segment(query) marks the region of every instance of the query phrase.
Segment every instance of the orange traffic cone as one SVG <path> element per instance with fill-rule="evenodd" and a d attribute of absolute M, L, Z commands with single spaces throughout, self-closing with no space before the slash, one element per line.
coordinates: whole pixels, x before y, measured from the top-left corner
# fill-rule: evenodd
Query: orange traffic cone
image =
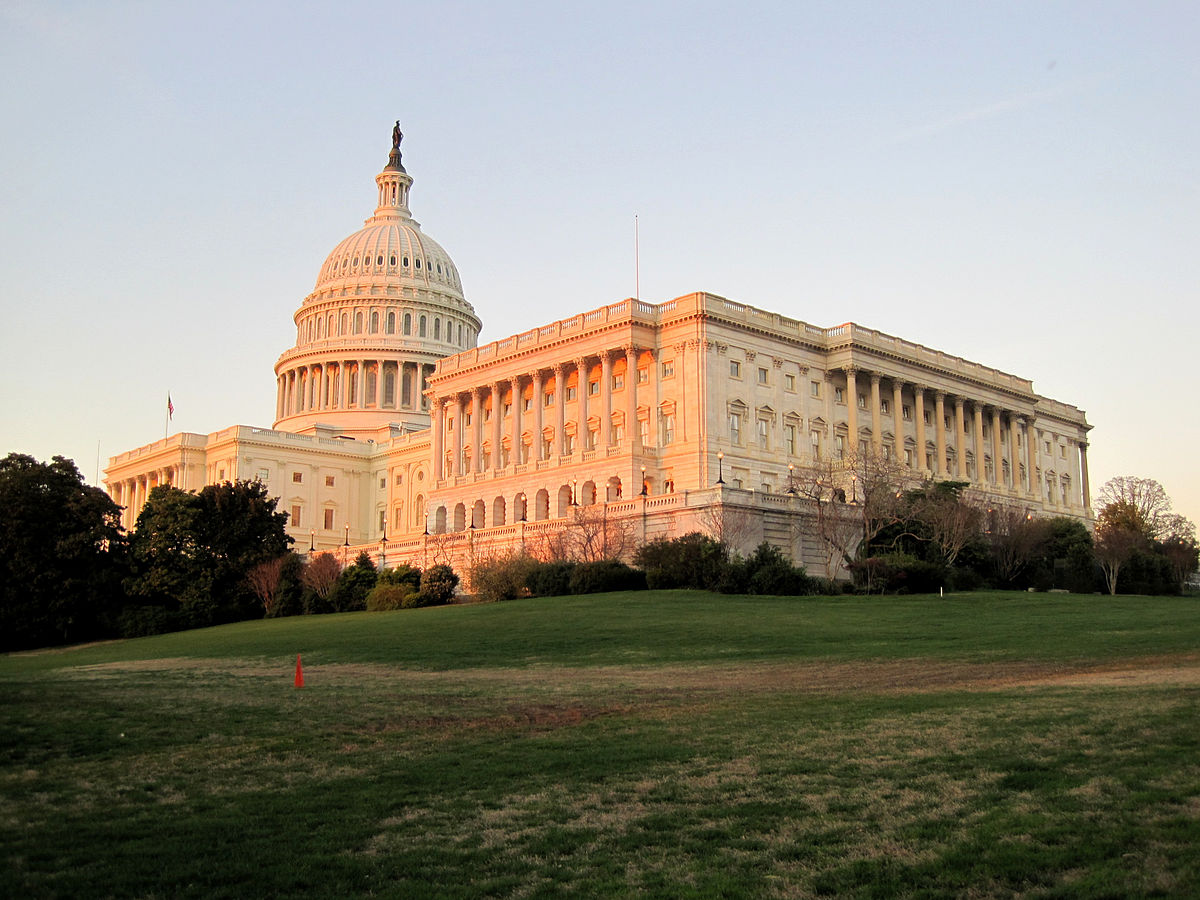
<path fill-rule="evenodd" d="M 298 653 L 297 658 L 294 684 L 296 688 L 300 688 L 304 687 L 304 679 L 301 661 L 301 655 Z"/>

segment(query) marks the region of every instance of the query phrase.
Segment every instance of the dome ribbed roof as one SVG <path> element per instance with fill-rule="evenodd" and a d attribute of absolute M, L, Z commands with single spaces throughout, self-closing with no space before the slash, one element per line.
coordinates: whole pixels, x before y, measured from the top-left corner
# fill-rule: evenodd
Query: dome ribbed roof
<path fill-rule="evenodd" d="M 346 238 L 335 247 L 322 266 L 314 289 L 318 291 L 344 283 L 356 285 L 378 281 L 437 290 L 462 298 L 462 288 L 458 272 L 443 247 L 423 232 L 414 220 L 389 217 L 383 221 L 374 216 L 365 227 Z"/>

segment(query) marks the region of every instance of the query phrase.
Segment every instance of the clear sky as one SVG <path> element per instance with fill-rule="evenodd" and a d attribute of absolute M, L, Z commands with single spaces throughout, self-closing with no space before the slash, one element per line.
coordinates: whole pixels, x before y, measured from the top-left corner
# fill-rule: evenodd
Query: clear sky
<path fill-rule="evenodd" d="M 634 214 L 640 223 L 640 296 L 654 303 L 700 289 L 825 326 L 853 321 L 1032 379 L 1038 392 L 1085 409 L 1093 426 L 1089 455 L 1093 492 L 1112 474 L 1157 477 L 1186 516 L 1200 521 L 1196 360 L 1200 319 L 1200 3 L 1015 2 L 549 3 L 71 2 L 0 0 L 0 348 L 9 373 L 0 392 L 0 451 L 72 457 L 90 481 L 108 456 L 163 437 L 168 390 L 177 409 L 170 430 L 209 432 L 232 424 L 271 425 L 275 400 L 274 359 L 294 342 L 293 316 L 328 252 L 372 213 L 393 119 L 402 119 L 414 217 L 452 254 L 488 341 L 634 294 Z"/>

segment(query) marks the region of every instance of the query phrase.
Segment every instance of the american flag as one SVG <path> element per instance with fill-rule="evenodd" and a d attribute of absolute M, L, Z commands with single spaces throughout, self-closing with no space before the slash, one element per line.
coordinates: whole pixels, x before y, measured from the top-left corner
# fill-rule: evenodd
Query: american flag
<path fill-rule="evenodd" d="M 168 394 L 168 402 L 167 406 L 168 410 L 168 415 L 169 419 L 173 417 L 174 409 L 173 404 L 171 400 L 170 394 Z"/>

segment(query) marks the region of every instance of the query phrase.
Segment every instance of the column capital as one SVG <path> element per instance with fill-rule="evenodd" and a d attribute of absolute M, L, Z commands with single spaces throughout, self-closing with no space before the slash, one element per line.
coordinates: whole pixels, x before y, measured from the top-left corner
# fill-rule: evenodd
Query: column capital
<path fill-rule="evenodd" d="M 873 387 L 877 387 L 880 383 L 882 379 L 882 375 L 877 372 L 870 372 L 870 382 Z"/>

